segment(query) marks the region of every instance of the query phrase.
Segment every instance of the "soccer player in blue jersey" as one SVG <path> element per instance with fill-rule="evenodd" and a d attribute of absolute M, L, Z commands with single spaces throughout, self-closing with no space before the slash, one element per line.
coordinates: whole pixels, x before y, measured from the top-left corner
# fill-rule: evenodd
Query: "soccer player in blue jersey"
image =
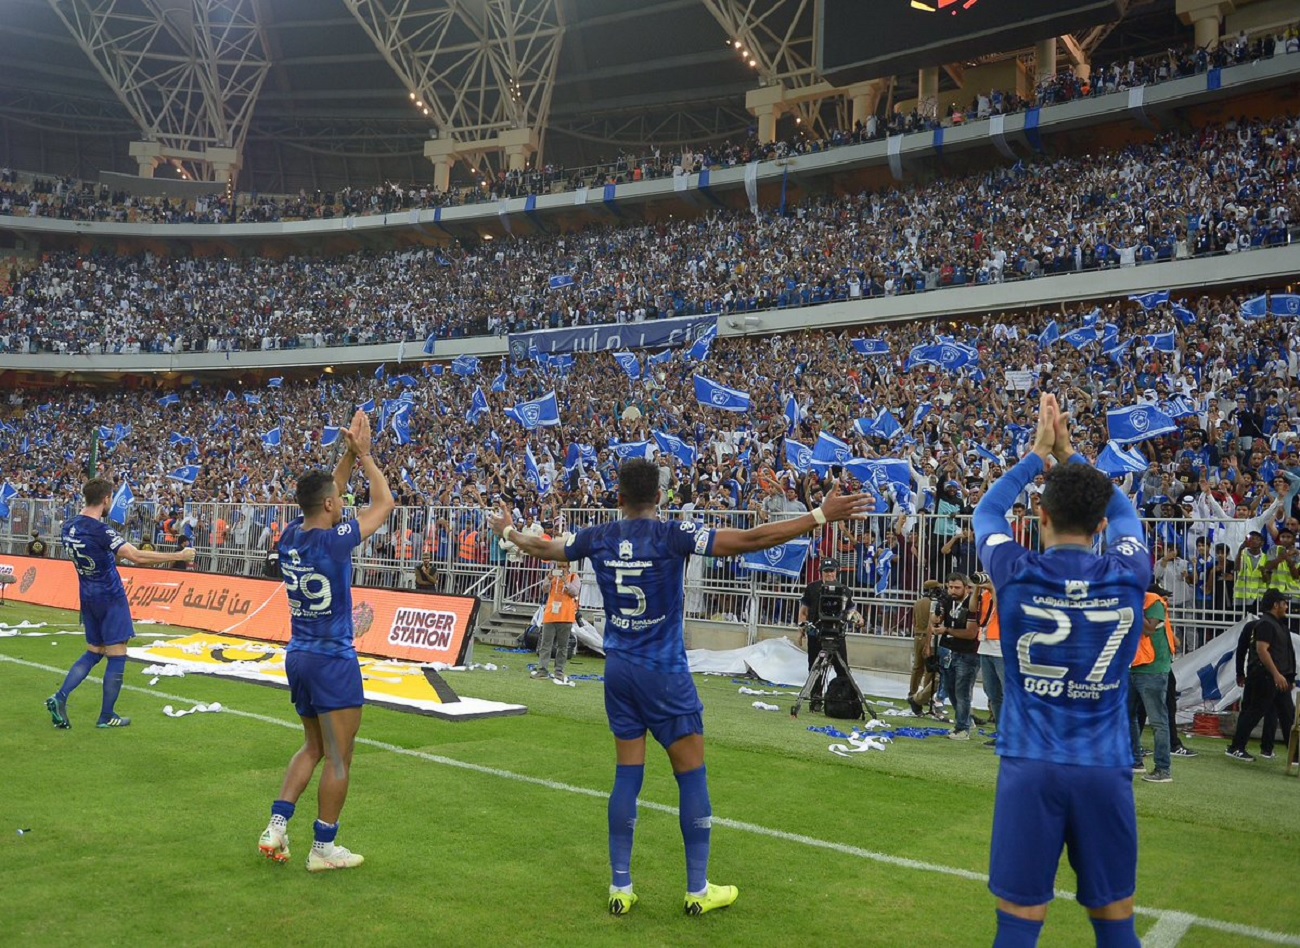
<path fill-rule="evenodd" d="M 814 512 L 747 530 L 706 529 L 689 520 L 661 522 L 658 507 L 662 500 L 658 467 L 649 461 L 634 458 L 621 464 L 618 481 L 620 520 L 581 530 L 569 540 L 535 538 L 514 529 L 508 503 L 489 521 L 494 531 L 530 555 L 554 562 L 590 560 L 605 604 L 605 705 L 616 748 L 616 776 L 608 807 L 609 847 L 612 875 L 608 904 L 610 914 L 623 915 L 636 903 L 630 870 L 638 797 L 643 781 L 647 730 L 666 749 L 679 787 L 679 821 L 685 844 L 687 871 L 686 914 L 697 915 L 734 903 L 738 888 L 708 883 L 711 813 L 704 759 L 702 708 L 686 659 L 683 620 L 685 567 L 688 556 L 730 556 L 777 546 L 828 523 L 866 514 L 875 504 L 871 495 L 842 495 L 834 488 Z"/>
<path fill-rule="evenodd" d="M 123 684 L 128 641 L 134 634 L 128 599 L 116 565 L 118 557 L 136 565 L 153 565 L 194 561 L 195 551 L 191 549 L 170 553 L 137 549 L 102 521 L 110 508 L 114 486 L 110 480 L 95 478 L 83 485 L 84 506 L 80 514 L 68 520 L 62 528 L 62 543 L 71 558 L 78 575 L 82 619 L 87 644 L 86 651 L 71 668 L 61 688 L 45 702 L 54 726 L 63 730 L 71 727 L 67 706 L 67 699 L 101 660 L 107 657 L 107 668 L 104 678 L 101 710 L 97 725 L 101 728 L 129 727 L 130 719 L 116 715 L 115 704 Z"/>
<path fill-rule="evenodd" d="M 1033 451 L 995 483 L 976 509 L 974 523 L 981 560 L 997 591 L 1005 671 L 1005 690 L 997 749 L 1001 759 L 995 806 L 989 885 L 997 900 L 997 948 L 1036 946 L 1052 898 L 1062 846 L 1078 876 L 1077 900 L 1090 914 L 1098 946 L 1139 946 L 1132 917 L 1138 853 L 1127 704 L 1129 671 L 1142 632 L 1144 595 L 1153 573 L 1142 524 L 1128 498 L 1071 448 L 1067 419 L 1051 394 L 1042 396 Z M 1039 505 L 1044 552 L 1038 554 L 1014 542 L 1005 514 L 1052 457 L 1058 462 L 1047 474 Z M 1097 535 L 1104 534 L 1103 553 L 1094 553 Z"/>
<path fill-rule="evenodd" d="M 279 558 L 291 616 L 291 638 L 286 651 L 286 671 L 292 700 L 303 724 L 305 742 L 290 762 L 278 799 L 271 806 L 271 819 L 259 842 L 260 852 L 279 863 L 290 859 L 288 823 L 319 762 L 325 760 L 318 788 L 318 815 L 314 827 L 314 844 L 307 858 L 308 872 L 359 867 L 364 858 L 337 844 L 338 821 L 347 795 L 353 750 L 364 703 L 362 678 L 355 648 L 352 614 L 352 551 L 388 519 L 395 504 L 386 478 L 371 455 L 371 429 L 367 414 L 357 411 L 348 430 L 342 432 L 347 447 L 332 473 L 313 470 L 299 479 L 295 495 L 303 516 L 289 524 L 281 537 Z M 344 522 L 344 496 L 355 463 L 370 484 L 370 505 L 357 513 L 356 519 Z"/>

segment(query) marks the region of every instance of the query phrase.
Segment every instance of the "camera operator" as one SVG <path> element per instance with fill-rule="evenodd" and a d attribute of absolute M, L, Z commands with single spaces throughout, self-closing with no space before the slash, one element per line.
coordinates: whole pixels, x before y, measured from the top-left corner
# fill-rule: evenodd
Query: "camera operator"
<path fill-rule="evenodd" d="M 950 650 L 941 672 L 946 692 L 954 710 L 954 728 L 949 737 L 954 740 L 966 741 L 970 740 L 971 720 L 971 700 L 975 679 L 980 667 L 978 652 L 978 614 L 972 603 L 972 588 L 965 574 L 953 573 L 948 578 L 945 591 L 936 604 L 935 612 L 931 620 L 932 631 L 941 635 L 939 646 Z"/>
<path fill-rule="evenodd" d="M 816 621 L 821 615 L 822 590 L 829 585 L 836 586 L 839 582 L 839 564 L 835 559 L 825 558 L 820 563 L 820 578 L 807 586 L 801 600 L 798 614 L 799 634 L 798 645 L 807 647 L 808 665 L 810 671 L 821 649 L 821 640 Z M 854 607 L 848 588 L 840 586 L 844 593 L 844 621 L 858 627 L 863 620 Z M 845 639 L 840 636 L 836 650 L 847 666 L 847 648 Z"/>

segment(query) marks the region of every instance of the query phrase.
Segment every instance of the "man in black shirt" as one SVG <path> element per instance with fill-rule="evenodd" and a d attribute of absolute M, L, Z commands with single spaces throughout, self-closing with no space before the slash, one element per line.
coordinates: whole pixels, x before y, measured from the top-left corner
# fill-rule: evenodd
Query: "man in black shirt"
<path fill-rule="evenodd" d="M 942 669 L 942 676 L 946 692 L 954 710 L 954 728 L 949 737 L 954 740 L 965 741 L 970 740 L 971 720 L 971 702 L 975 679 L 979 669 L 978 642 L 979 627 L 977 611 L 972 608 L 971 598 L 972 586 L 964 574 L 954 573 L 948 576 L 945 593 L 939 601 L 932 619 L 933 630 L 942 635 L 938 646 L 950 650 Z"/>
<path fill-rule="evenodd" d="M 1245 686 L 1236 732 L 1226 755 L 1234 759 L 1249 762 L 1256 759 L 1246 751 L 1246 744 L 1253 729 L 1271 708 L 1282 723 L 1294 721 L 1295 711 L 1291 695 L 1296 680 L 1296 656 L 1286 620 L 1289 602 L 1288 598 L 1276 589 L 1268 589 L 1260 600 L 1261 616 L 1253 625 L 1252 648 L 1247 654 Z M 1261 756 L 1268 760 L 1274 757 L 1275 726 L 1267 721 L 1261 739 Z"/>
<path fill-rule="evenodd" d="M 826 557 L 820 564 L 820 578 L 807 586 L 800 603 L 798 614 L 799 636 L 798 645 L 807 647 L 808 666 L 810 671 L 820 650 L 820 636 L 807 625 L 811 623 L 816 623 L 820 614 L 821 593 L 825 585 L 838 584 L 839 568 L 838 561 Z M 846 621 L 856 623 L 860 622 L 860 618 L 853 605 L 849 590 L 845 587 L 844 613 Z M 847 664 L 847 651 L 844 639 L 841 638 L 837 651 Z"/>

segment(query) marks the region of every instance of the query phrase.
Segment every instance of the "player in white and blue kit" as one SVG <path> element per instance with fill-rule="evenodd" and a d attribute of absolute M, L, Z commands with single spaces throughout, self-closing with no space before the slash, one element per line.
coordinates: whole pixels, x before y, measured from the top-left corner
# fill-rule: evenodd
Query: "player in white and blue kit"
<path fill-rule="evenodd" d="M 67 710 L 67 699 L 102 658 L 108 657 L 98 728 L 118 728 L 130 725 L 131 719 L 117 715 L 115 705 L 123 683 L 128 641 L 135 635 L 128 600 L 117 566 L 118 557 L 140 566 L 194 561 L 196 551 L 189 549 L 173 553 L 139 550 L 102 521 L 111 507 L 114 485 L 110 480 L 95 478 L 83 485 L 84 506 L 80 514 L 65 522 L 62 529 L 62 544 L 78 574 L 81 615 L 87 644 L 86 651 L 71 668 L 58 692 L 45 701 L 55 727 L 68 730 L 72 725 Z"/>
<path fill-rule="evenodd" d="M 1139 946 L 1132 917 L 1138 852 L 1127 702 L 1130 666 L 1141 636 L 1144 596 L 1153 572 L 1142 525 L 1128 498 L 1070 447 L 1067 422 L 1053 395 L 1044 395 L 1033 450 L 992 486 L 975 511 L 974 523 L 980 558 L 996 589 L 1005 665 L 1005 694 L 997 748 L 1000 759 L 988 885 L 999 901 L 996 948 L 1021 948 L 1038 944 L 1063 846 L 1078 877 L 1077 901 L 1089 911 L 1098 946 Z M 1033 552 L 1013 540 L 1006 516 L 1018 496 L 1045 468 L 1049 456 L 1059 462 L 1047 475 L 1039 504 L 1044 553 Z M 1094 553 L 1096 537 L 1104 531 L 1103 553 Z"/>
<path fill-rule="evenodd" d="M 352 754 L 364 703 L 362 679 L 355 649 L 352 613 L 352 551 L 387 520 L 395 505 L 389 485 L 371 455 L 371 430 L 367 414 L 357 411 L 349 429 L 341 433 L 347 446 L 333 473 L 314 470 L 298 480 L 296 498 L 304 516 L 288 525 L 280 539 L 279 556 L 291 618 L 291 637 L 286 653 L 286 671 L 292 700 L 303 725 L 305 742 L 290 762 L 280 793 L 271 808 L 272 817 L 259 842 L 260 852 L 279 863 L 289 860 L 288 822 L 322 758 L 326 761 L 318 787 L 318 816 L 314 826 L 314 844 L 306 863 L 310 872 L 356 867 L 364 857 L 336 844 L 339 818 L 348 792 Z M 345 523 L 343 499 L 355 462 L 369 482 L 371 504 Z"/>
<path fill-rule="evenodd" d="M 658 467 L 647 460 L 628 460 L 620 467 L 618 489 L 621 520 L 581 530 L 571 540 L 536 538 L 514 530 L 506 503 L 491 521 L 492 530 L 530 555 L 556 562 L 590 559 L 605 607 L 605 705 L 616 746 L 616 776 L 608 807 L 609 847 L 612 875 L 608 904 L 611 914 L 624 915 L 636 902 L 630 870 L 638 797 L 643 779 L 647 730 L 667 751 L 679 788 L 679 821 L 685 845 L 687 869 L 686 914 L 697 915 L 734 903 L 738 888 L 708 883 L 711 813 L 704 759 L 702 708 L 686 659 L 683 622 L 685 565 L 689 556 L 728 556 L 775 547 L 827 523 L 866 513 L 875 501 L 868 495 L 841 495 L 833 489 L 817 511 L 744 531 L 703 529 L 692 521 L 660 522 L 658 508 L 661 498 Z"/>

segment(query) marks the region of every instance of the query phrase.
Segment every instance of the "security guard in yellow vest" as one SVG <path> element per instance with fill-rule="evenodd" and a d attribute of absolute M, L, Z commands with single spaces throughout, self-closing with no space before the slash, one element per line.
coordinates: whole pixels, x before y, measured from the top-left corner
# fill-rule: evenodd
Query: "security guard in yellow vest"
<path fill-rule="evenodd" d="M 1267 556 L 1263 550 L 1264 537 L 1260 531 L 1251 531 L 1247 536 L 1244 544 L 1237 554 L 1236 579 L 1234 590 L 1234 599 L 1239 611 L 1253 610 L 1266 588 L 1263 571 Z"/>
<path fill-rule="evenodd" d="M 1300 551 L 1296 547 L 1296 538 L 1294 533 L 1285 527 L 1278 531 L 1276 548 L 1266 561 L 1263 568 L 1263 577 L 1267 588 L 1275 589 L 1289 597 L 1300 593 Z"/>

